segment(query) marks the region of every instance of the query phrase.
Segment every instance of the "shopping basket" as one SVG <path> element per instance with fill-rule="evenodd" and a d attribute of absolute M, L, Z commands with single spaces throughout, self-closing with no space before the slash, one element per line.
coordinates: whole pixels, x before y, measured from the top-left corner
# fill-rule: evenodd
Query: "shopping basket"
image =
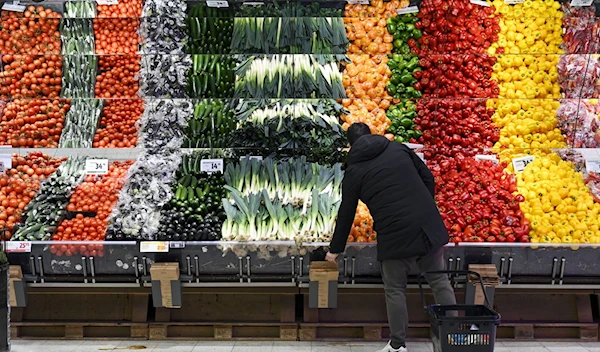
<path fill-rule="evenodd" d="M 489 302 L 481 276 L 477 273 L 472 271 L 433 271 L 420 274 L 418 280 L 421 297 L 425 311 L 429 318 L 431 325 L 431 338 L 435 352 L 493 352 L 496 335 L 496 328 L 500 321 L 500 315 L 489 307 Z M 477 278 L 482 289 L 485 299 L 485 305 L 426 305 L 422 284 L 422 276 L 426 274 L 449 274 L 466 275 L 466 281 L 471 274 Z"/>

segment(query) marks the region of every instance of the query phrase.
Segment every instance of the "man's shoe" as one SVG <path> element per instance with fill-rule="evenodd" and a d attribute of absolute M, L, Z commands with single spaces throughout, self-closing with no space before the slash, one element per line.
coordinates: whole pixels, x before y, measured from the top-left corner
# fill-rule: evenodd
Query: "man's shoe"
<path fill-rule="evenodd" d="M 405 347 L 401 347 L 398 349 L 394 349 L 391 344 L 391 341 L 389 341 L 387 345 L 382 349 L 376 352 L 408 352 L 407 348 Z"/>

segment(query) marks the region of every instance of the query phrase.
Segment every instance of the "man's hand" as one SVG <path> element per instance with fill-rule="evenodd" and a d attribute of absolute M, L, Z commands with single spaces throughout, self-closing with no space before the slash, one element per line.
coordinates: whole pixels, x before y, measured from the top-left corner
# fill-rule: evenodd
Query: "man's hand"
<path fill-rule="evenodd" d="M 337 258 L 339 254 L 335 254 L 328 252 L 326 255 L 325 260 L 333 264 L 337 264 Z"/>

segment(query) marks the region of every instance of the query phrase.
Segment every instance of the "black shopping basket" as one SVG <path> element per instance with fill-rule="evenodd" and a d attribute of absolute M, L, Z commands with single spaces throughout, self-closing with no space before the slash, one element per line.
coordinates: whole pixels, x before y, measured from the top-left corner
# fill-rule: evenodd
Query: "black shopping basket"
<path fill-rule="evenodd" d="M 488 307 L 489 303 L 482 278 L 478 273 L 471 271 L 431 271 L 420 275 L 418 281 L 421 297 L 425 311 L 429 318 L 431 325 L 431 336 L 435 352 L 493 352 L 496 335 L 496 329 L 500 322 L 500 315 Z M 468 275 L 476 276 L 482 288 L 485 299 L 485 305 L 426 305 L 421 281 L 423 274 L 449 274 Z"/>

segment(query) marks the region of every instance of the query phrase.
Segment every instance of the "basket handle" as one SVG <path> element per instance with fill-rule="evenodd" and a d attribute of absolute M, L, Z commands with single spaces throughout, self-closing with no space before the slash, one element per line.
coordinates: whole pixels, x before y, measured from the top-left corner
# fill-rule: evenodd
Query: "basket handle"
<path fill-rule="evenodd" d="M 422 303 L 425 310 L 427 310 L 427 306 L 425 302 L 424 292 L 422 285 L 422 277 L 427 274 L 448 274 L 467 275 L 467 283 L 469 275 L 474 275 L 478 280 L 483 292 L 485 306 L 491 308 L 490 302 L 487 295 L 483 282 L 483 280 L 480 274 L 476 272 L 468 270 L 441 270 L 439 271 L 429 271 L 421 273 L 418 277 L 418 282 L 420 293 Z"/>

